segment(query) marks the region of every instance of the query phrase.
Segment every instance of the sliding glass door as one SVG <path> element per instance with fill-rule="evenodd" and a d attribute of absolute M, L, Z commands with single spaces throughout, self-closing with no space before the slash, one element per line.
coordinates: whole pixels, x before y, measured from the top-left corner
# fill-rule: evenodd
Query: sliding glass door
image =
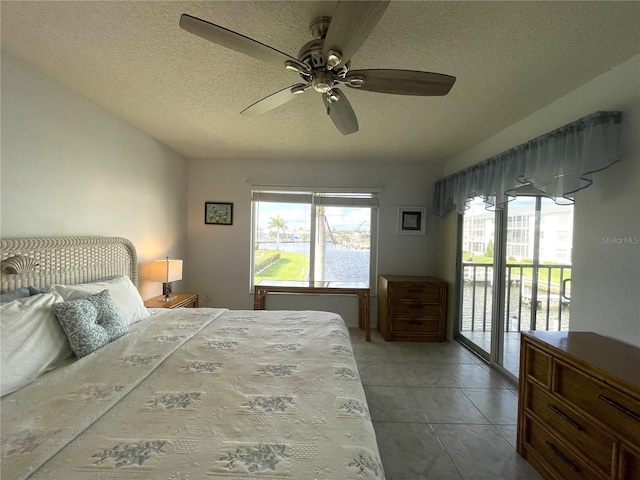
<path fill-rule="evenodd" d="M 459 305 L 459 340 L 471 347 L 480 355 L 486 359 L 490 359 L 494 311 L 493 307 L 495 303 L 493 299 L 495 230 L 495 212 L 486 211 L 484 202 L 479 198 L 473 200 L 462 218 L 461 227 L 462 232 L 459 256 L 460 260 Z"/>
<path fill-rule="evenodd" d="M 518 377 L 520 332 L 528 330 L 546 330 L 567 331 L 569 323 L 573 205 L 557 205 L 553 200 L 538 196 L 519 196 L 500 211 L 488 211 L 481 199 L 475 199 L 460 221 L 459 258 L 460 282 L 456 334 L 459 339 L 488 361 L 502 367 L 515 377 Z"/>

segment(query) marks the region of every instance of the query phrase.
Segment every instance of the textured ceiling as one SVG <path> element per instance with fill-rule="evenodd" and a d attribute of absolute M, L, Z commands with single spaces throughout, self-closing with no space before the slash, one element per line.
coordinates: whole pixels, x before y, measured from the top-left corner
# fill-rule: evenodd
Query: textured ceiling
<path fill-rule="evenodd" d="M 257 118 L 243 118 L 238 112 L 260 99 L 300 80 L 296 74 L 210 43 L 179 28 L 179 17 L 183 12 L 231 29 L 294 56 L 311 37 L 308 25 L 318 16 L 331 15 L 337 2 L 255 2 L 29 1 L 1 1 L 1 48 L 190 158 L 295 158 L 300 159 L 445 161 L 548 104 L 640 51 L 640 2 L 392 2 L 366 42 L 352 58 L 352 69 L 387 68 L 422 70 L 453 75 L 458 81 L 446 97 L 418 97 L 391 95 L 344 89 L 359 119 L 360 131 L 347 137 L 340 134 L 325 113 L 320 94 L 311 91 Z"/>

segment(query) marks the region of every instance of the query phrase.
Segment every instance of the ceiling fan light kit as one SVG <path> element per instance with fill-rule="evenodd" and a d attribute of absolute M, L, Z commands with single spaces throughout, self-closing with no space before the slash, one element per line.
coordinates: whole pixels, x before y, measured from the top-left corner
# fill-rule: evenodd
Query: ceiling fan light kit
<path fill-rule="evenodd" d="M 344 135 L 355 133 L 359 128 L 356 116 L 344 93 L 337 87 L 341 86 L 379 93 L 425 96 L 443 96 L 449 92 L 456 80 L 453 76 L 421 71 L 384 69 L 350 70 L 350 60 L 365 41 L 380 19 L 390 2 L 344 1 L 338 3 L 333 17 L 319 17 L 311 23 L 310 28 L 313 39 L 305 44 L 300 50 L 297 58 L 241 34 L 187 14 L 182 15 L 179 23 L 180 27 L 193 34 L 212 42 L 259 60 L 285 67 L 289 71 L 298 73 L 304 82 L 291 85 L 256 102 L 242 111 L 241 115 L 258 116 L 286 103 L 311 88 L 320 93 L 328 115 L 338 130 Z"/>

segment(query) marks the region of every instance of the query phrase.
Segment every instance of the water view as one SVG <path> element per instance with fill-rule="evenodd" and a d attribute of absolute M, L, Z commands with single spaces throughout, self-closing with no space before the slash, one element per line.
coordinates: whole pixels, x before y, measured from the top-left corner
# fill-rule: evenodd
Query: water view
<path fill-rule="evenodd" d="M 342 245 L 336 245 L 332 243 L 327 243 L 324 258 L 324 271 L 323 278 L 316 278 L 315 280 L 350 282 L 362 282 L 368 285 L 369 281 L 369 269 L 370 253 L 368 249 L 359 249 L 349 248 Z M 280 242 L 279 246 L 275 243 L 261 243 L 257 246 L 259 250 L 299 253 L 304 255 L 306 267 L 308 271 L 310 246 L 309 242 Z M 274 280 L 308 280 L 308 273 L 306 278 L 294 278 L 270 277 Z M 259 276 L 261 272 L 256 272 L 256 276 Z"/>

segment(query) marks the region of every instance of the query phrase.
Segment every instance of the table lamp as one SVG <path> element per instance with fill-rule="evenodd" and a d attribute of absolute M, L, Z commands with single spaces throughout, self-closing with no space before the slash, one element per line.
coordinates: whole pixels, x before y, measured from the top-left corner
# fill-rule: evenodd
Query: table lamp
<path fill-rule="evenodd" d="M 182 269 L 183 261 L 181 260 L 170 259 L 167 256 L 166 259 L 152 262 L 150 280 L 164 283 L 163 284 L 163 301 L 168 301 L 173 300 L 175 296 L 171 297 L 172 287 L 171 282 L 181 280 L 182 278 Z"/>

